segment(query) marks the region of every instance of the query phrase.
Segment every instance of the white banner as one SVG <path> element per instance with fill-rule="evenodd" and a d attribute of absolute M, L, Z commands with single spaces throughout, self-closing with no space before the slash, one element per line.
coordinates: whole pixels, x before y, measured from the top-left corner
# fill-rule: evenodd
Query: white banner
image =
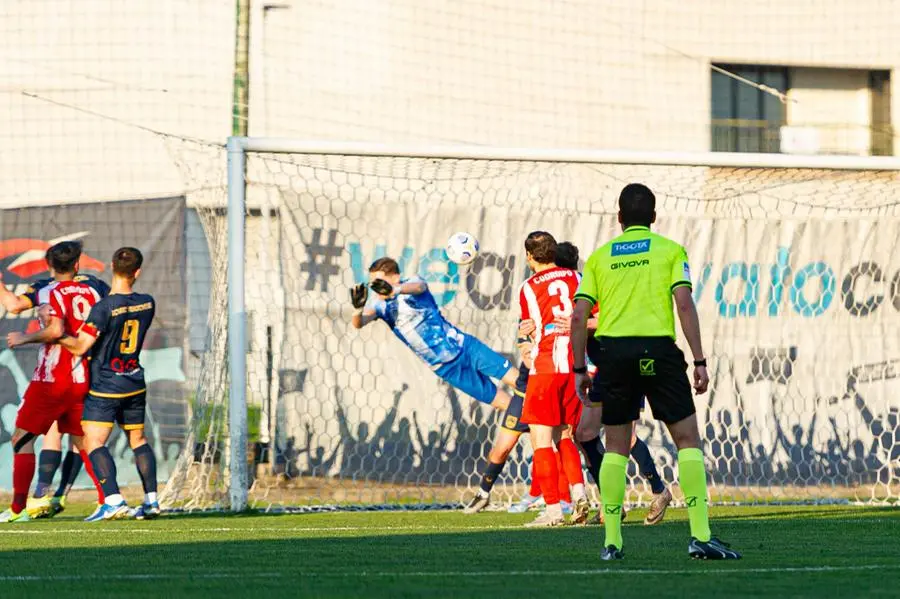
<path fill-rule="evenodd" d="M 281 446 L 292 445 L 298 472 L 393 482 L 475 484 L 499 415 L 447 387 L 378 321 L 360 332 L 350 328 L 349 286 L 367 279 L 368 264 L 383 254 L 397 258 L 405 275 L 423 275 L 448 320 L 502 353 L 512 356 L 518 312 L 516 288 L 528 276 L 522 244 L 530 230 L 545 230 L 580 247 L 582 258 L 620 231 L 616 216 L 496 207 L 457 206 L 428 202 L 330 201 L 326 209 L 310 196 L 301 196 L 289 218 L 281 214 L 281 265 L 286 298 L 277 437 Z M 900 393 L 900 224 L 895 220 L 771 220 L 664 218 L 654 228 L 687 246 L 713 382 L 711 392 L 695 399 L 714 483 L 732 486 L 788 486 L 896 484 L 900 469 L 900 433 L 897 398 Z M 469 231 L 480 239 L 482 252 L 470 268 L 449 263 L 442 251 L 443 240 L 456 231 Z M 648 421 L 641 426 L 671 481 L 675 449 L 658 425 Z M 522 443 L 503 476 L 522 481 L 529 449 Z"/>

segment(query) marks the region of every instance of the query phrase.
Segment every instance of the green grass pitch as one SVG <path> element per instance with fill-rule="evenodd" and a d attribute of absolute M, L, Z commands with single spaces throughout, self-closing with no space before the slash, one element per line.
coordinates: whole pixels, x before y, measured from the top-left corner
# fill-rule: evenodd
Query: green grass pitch
<path fill-rule="evenodd" d="M 520 526 L 535 514 L 486 513 L 473 516 L 444 512 L 392 513 L 333 513 L 309 515 L 173 516 L 150 522 L 126 521 L 88 525 L 79 520 L 88 509 L 72 509 L 52 520 L 2 526 L 0 530 L 0 597 L 167 597 L 217 599 L 233 597 L 359 597 L 367 599 L 414 597 L 605 597 L 655 599 L 670 597 L 900 597 L 900 508 L 816 507 L 775 507 L 713 508 L 713 531 L 745 553 L 739 562 L 694 562 L 686 555 L 688 529 L 685 510 L 672 509 L 659 527 L 643 527 L 641 510 L 635 510 L 624 527 L 626 561 L 609 564 L 598 559 L 603 534 L 597 526 L 526 530 Z"/>

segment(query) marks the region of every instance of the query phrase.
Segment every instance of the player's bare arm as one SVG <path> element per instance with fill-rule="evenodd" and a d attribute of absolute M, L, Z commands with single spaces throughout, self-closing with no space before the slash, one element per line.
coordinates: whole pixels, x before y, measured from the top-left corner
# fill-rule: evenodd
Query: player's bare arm
<path fill-rule="evenodd" d="M 520 338 L 517 344 L 517 348 L 519 352 L 521 362 L 525 364 L 527 368 L 531 369 L 533 364 L 532 353 L 534 345 L 530 339 L 526 338 Z"/>
<path fill-rule="evenodd" d="M 396 293 L 414 295 L 419 295 L 427 291 L 427 284 L 423 281 L 414 281 L 400 284 Z"/>
<path fill-rule="evenodd" d="M 519 352 L 520 361 L 524 363 L 528 369 L 532 368 L 533 363 L 532 359 L 533 341 L 532 336 L 536 329 L 535 322 L 531 319 L 524 319 L 520 321 L 517 333 L 517 348 Z"/>
<path fill-rule="evenodd" d="M 427 291 L 427 285 L 424 281 L 396 282 L 392 282 L 386 278 L 374 277 L 370 285 L 374 292 L 383 297 L 387 298 L 402 294 L 409 295 L 419 295 Z"/>
<path fill-rule="evenodd" d="M 591 381 L 586 371 L 586 350 L 588 323 L 593 305 L 585 299 L 577 299 L 574 307 L 570 332 L 573 355 L 573 367 L 576 373 L 576 389 L 583 404 L 588 405 L 589 401 L 588 393 L 591 387 Z"/>
<path fill-rule="evenodd" d="M 83 330 L 79 332 L 77 337 L 63 336 L 59 338 L 58 343 L 75 356 L 83 356 L 91 349 L 98 338 Z"/>
<path fill-rule="evenodd" d="M 44 304 L 38 308 L 37 312 L 37 316 L 40 323 L 42 327 L 47 327 L 52 317 L 52 308 L 48 304 Z"/>
<path fill-rule="evenodd" d="M 10 349 L 23 345 L 38 343 L 42 344 L 47 343 L 51 343 L 61 338 L 64 332 L 63 323 L 60 318 L 50 317 L 45 327 L 31 334 L 26 334 L 19 332 L 12 332 L 7 335 L 7 344 Z"/>
<path fill-rule="evenodd" d="M 699 394 L 705 393 L 708 387 L 709 379 L 702 344 L 699 318 L 693 298 L 691 289 L 688 285 L 674 288 L 673 294 L 677 312 L 683 333 L 692 353 L 695 365 L 693 376 L 693 384 L 695 391 Z"/>
<path fill-rule="evenodd" d="M 530 319 L 524 319 L 520 321 L 518 332 L 518 337 L 528 337 L 532 335 L 536 330 L 536 326 L 534 320 Z"/>
<path fill-rule="evenodd" d="M 7 311 L 13 314 L 18 314 L 33 307 L 31 302 L 27 297 L 15 294 L 4 285 L 2 283 L 2 275 L 0 275 L 0 302 Z"/>
<path fill-rule="evenodd" d="M 356 329 L 360 329 L 376 319 L 376 312 L 365 308 L 368 297 L 369 288 L 381 298 L 386 299 L 399 295 L 420 295 L 426 292 L 428 288 L 426 283 L 421 280 L 401 282 L 399 274 L 394 273 L 388 274 L 381 271 L 370 272 L 370 282 L 368 286 L 361 284 L 355 286 L 350 290 L 351 300 L 354 307 L 354 313 L 350 324 Z"/>

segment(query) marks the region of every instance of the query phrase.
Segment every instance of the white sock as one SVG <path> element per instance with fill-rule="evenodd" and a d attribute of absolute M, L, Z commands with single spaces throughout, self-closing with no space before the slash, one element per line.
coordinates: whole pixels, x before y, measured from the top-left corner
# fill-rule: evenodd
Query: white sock
<path fill-rule="evenodd" d="M 482 498 L 487 498 L 490 496 L 490 492 L 487 492 L 480 488 L 477 491 L 477 495 Z"/>
<path fill-rule="evenodd" d="M 556 519 L 563 517 L 562 507 L 560 503 L 553 504 L 547 504 L 547 514 L 552 517 Z"/>
<path fill-rule="evenodd" d="M 124 497 L 120 494 L 113 494 L 105 498 L 105 504 L 112 506 L 117 506 L 124 502 Z"/>
<path fill-rule="evenodd" d="M 145 493 L 144 502 L 146 504 L 151 504 L 157 502 L 157 493 L 155 492 L 151 492 L 149 493 Z"/>
<path fill-rule="evenodd" d="M 570 493 L 573 503 L 578 501 L 581 499 L 586 497 L 585 487 L 583 483 L 578 483 L 570 486 Z"/>

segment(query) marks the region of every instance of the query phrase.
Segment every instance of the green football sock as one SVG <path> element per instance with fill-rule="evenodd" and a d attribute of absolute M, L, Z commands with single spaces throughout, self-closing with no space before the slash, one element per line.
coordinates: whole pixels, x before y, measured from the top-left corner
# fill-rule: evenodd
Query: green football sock
<path fill-rule="evenodd" d="M 621 510 L 625 495 L 626 481 L 626 468 L 629 457 L 607 451 L 601 466 L 599 475 L 600 479 L 601 497 L 603 504 L 605 528 L 605 539 L 604 546 L 614 545 L 621 550 L 623 544 L 621 532 Z"/>
<path fill-rule="evenodd" d="M 709 523 L 706 473 L 703 455 L 700 449 L 694 448 L 687 448 L 678 451 L 679 480 L 687 506 L 692 536 L 701 541 L 709 541 L 711 534 Z"/>

